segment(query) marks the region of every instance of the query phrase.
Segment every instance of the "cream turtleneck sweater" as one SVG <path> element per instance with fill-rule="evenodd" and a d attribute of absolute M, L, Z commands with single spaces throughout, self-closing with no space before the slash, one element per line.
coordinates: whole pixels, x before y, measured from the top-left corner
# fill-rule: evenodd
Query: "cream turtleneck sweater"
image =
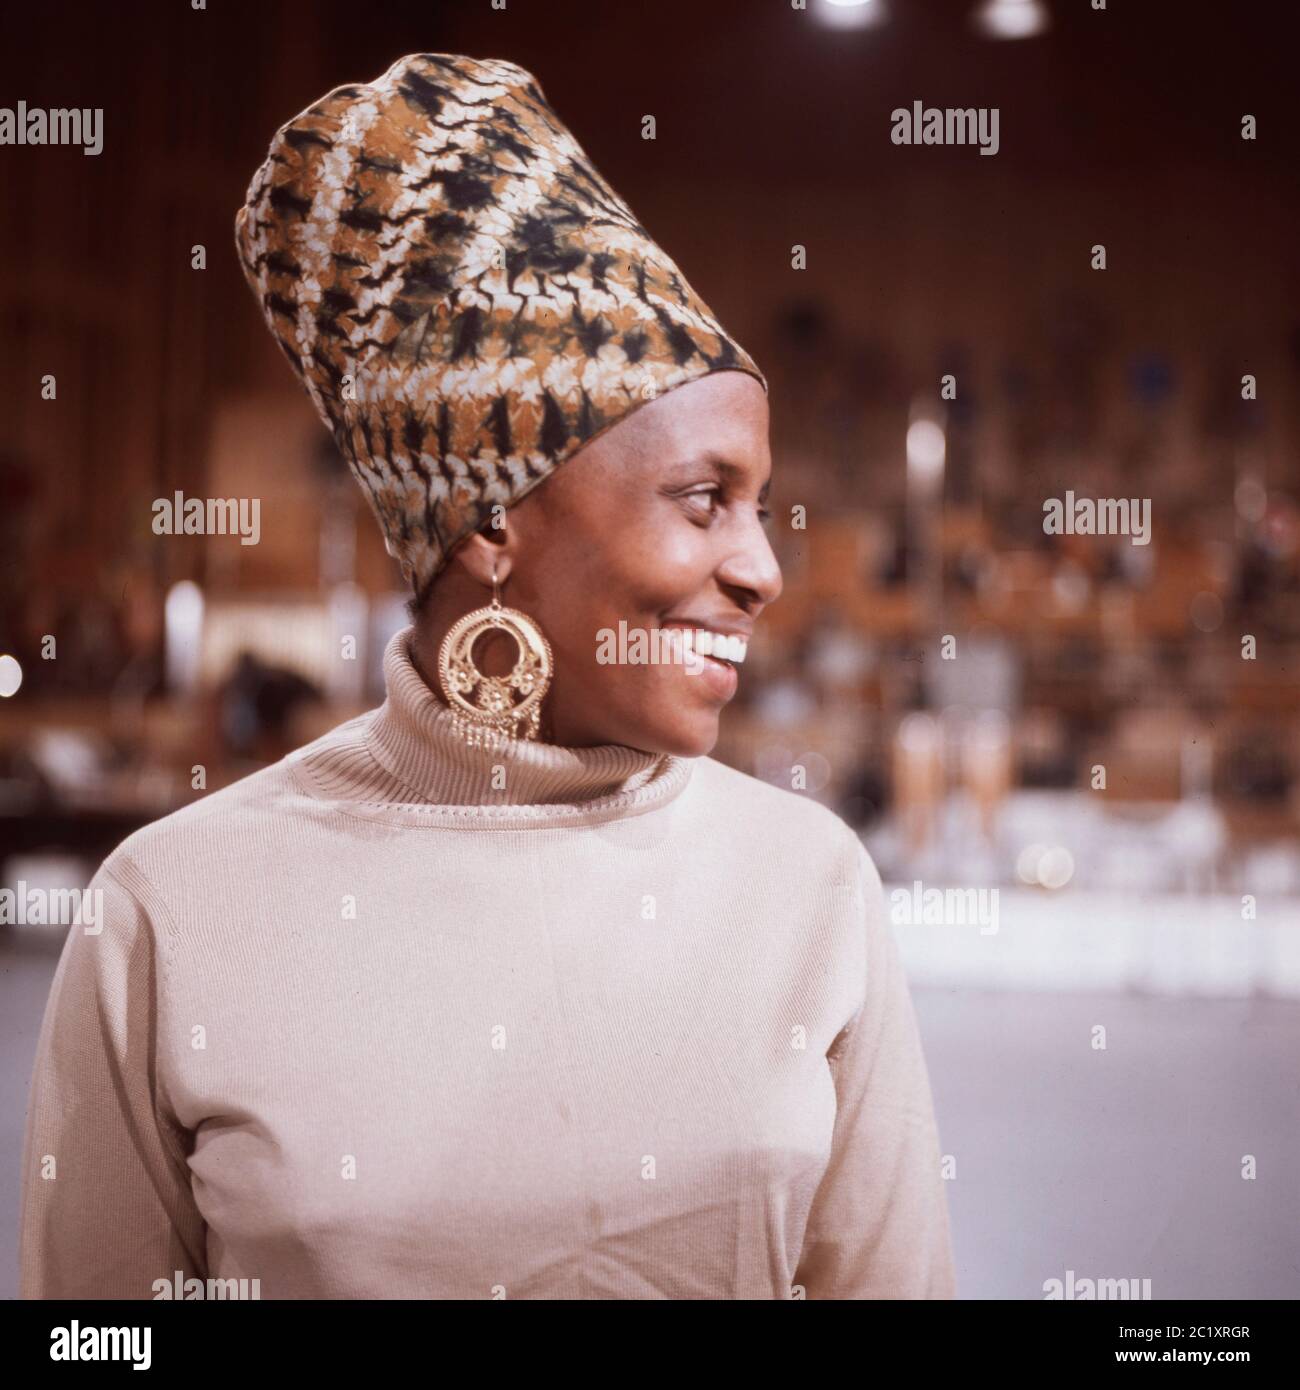
<path fill-rule="evenodd" d="M 409 628 L 385 652 L 386 702 L 277 763 L 133 834 L 101 865 L 102 929 L 70 928 L 40 1033 L 25 1137 L 20 1252 L 23 1297 L 155 1298 L 181 1280 L 241 1280 L 260 1298 L 943 1298 L 954 1294 L 946 1204 L 926 1066 L 876 870 L 854 834 L 827 808 L 703 758 L 686 760 L 614 746 L 578 749 L 523 742 L 491 754 L 463 746 L 408 656 Z"/>

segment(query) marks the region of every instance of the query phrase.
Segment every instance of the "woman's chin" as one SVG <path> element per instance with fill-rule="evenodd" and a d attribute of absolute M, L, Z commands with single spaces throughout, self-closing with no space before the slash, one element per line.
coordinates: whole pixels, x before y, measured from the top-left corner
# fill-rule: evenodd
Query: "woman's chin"
<path fill-rule="evenodd" d="M 718 740 L 720 729 L 720 710 L 708 711 L 691 712 L 689 717 L 675 719 L 669 723 L 658 723 L 643 730 L 638 746 L 651 750 L 686 758 L 706 756 L 711 753 Z"/>

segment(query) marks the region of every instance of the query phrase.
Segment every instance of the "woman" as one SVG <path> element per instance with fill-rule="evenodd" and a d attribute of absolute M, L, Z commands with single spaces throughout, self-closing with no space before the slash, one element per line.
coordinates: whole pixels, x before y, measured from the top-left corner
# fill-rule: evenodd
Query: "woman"
<path fill-rule="evenodd" d="M 237 221 L 238 252 L 272 328 L 366 491 L 412 591 L 412 622 L 386 649 L 386 703 L 264 770 L 130 836 L 100 868 L 104 929 L 68 936 L 41 1034 L 27 1133 L 22 1242 L 24 1296 L 212 1296 L 214 1280 L 247 1280 L 261 1297 L 578 1298 L 950 1297 L 954 1286 L 937 1138 L 925 1065 L 877 874 L 858 840 L 831 811 L 709 758 L 756 619 L 782 585 L 763 527 L 769 470 L 766 382 L 558 122 L 532 75 L 508 62 L 413 54 L 372 84 L 337 89 L 280 130 Z M 625 659 L 638 632 L 652 660 Z"/>

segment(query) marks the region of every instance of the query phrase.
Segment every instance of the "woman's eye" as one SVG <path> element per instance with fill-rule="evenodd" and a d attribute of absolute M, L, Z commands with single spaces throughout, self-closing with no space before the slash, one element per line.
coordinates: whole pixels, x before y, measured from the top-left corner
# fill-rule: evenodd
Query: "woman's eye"
<path fill-rule="evenodd" d="M 719 507 L 725 503 L 724 489 L 720 485 L 694 490 L 683 495 L 693 504 L 694 510 L 711 519 L 716 515 Z M 767 507 L 760 507 L 756 510 L 761 522 L 765 524 L 772 518 L 772 512 Z"/>
<path fill-rule="evenodd" d="M 722 495 L 722 489 L 717 486 L 698 490 L 685 495 L 693 502 L 701 506 L 704 513 L 710 516 L 714 515 Z"/>

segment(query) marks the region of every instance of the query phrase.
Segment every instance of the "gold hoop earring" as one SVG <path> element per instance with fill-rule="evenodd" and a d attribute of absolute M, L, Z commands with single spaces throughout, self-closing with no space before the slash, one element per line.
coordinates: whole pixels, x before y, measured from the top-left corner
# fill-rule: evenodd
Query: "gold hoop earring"
<path fill-rule="evenodd" d="M 498 747 L 508 739 L 537 740 L 540 729 L 540 709 L 552 678 L 553 655 L 549 642 L 537 623 L 519 610 L 502 606 L 495 563 L 493 570 L 493 597 L 490 605 L 466 614 L 451 627 L 440 646 L 437 675 L 445 698 L 453 713 L 453 729 L 471 747 Z M 503 630 L 514 638 L 519 654 L 510 674 L 502 678 L 485 676 L 473 662 L 473 648 L 479 638 L 491 630 Z"/>

